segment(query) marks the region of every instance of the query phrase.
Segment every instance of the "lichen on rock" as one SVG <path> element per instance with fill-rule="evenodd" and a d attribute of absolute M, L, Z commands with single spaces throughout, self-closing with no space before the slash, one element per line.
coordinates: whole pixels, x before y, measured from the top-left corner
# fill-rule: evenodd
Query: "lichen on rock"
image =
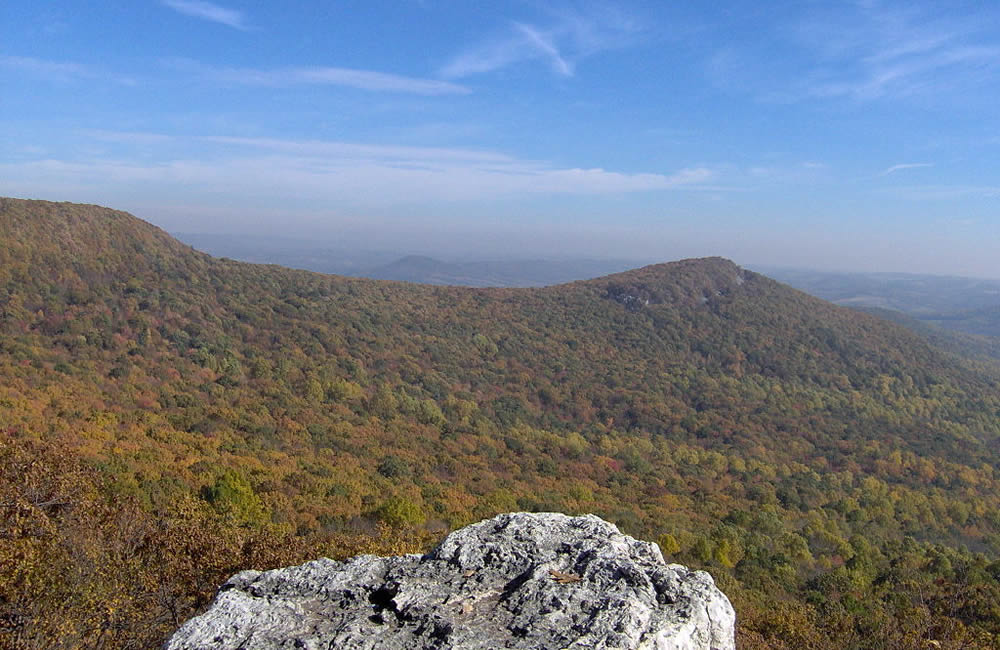
<path fill-rule="evenodd" d="M 166 650 L 259 648 L 360 649 L 521 648 L 594 648 L 682 650 L 733 650 L 735 616 L 731 605 L 707 573 L 665 563 L 657 545 L 625 536 L 613 525 L 593 515 L 574 517 L 553 513 L 513 513 L 498 516 L 451 533 L 430 554 L 393 557 L 359 556 L 342 563 L 323 558 L 300 566 L 264 572 L 244 571 L 225 583 L 208 611 L 184 624 L 167 643 Z"/>

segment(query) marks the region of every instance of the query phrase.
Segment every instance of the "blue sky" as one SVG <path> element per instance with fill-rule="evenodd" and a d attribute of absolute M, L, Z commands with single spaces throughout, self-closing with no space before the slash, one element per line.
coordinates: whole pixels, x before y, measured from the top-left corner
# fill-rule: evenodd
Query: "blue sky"
<path fill-rule="evenodd" d="M 387 1 L 117 0 L 98 3 L 4 0 L 0 10 L 0 195 L 98 203 L 124 209 L 174 232 L 281 234 L 343 245 L 464 256 L 580 255 L 658 260 L 720 254 L 746 264 L 1000 276 L 1000 5 L 992 2 L 549 2 Z"/>

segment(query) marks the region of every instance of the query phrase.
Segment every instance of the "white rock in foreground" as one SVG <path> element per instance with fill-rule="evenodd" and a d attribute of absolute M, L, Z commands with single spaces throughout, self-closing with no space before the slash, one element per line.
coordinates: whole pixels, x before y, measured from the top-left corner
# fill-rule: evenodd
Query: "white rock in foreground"
<path fill-rule="evenodd" d="M 730 603 L 707 573 L 665 563 L 657 545 L 622 535 L 615 526 L 595 516 L 572 517 L 554 513 L 501 515 L 451 533 L 431 554 L 394 557 L 358 556 L 344 563 L 323 559 L 295 567 L 264 572 L 244 571 L 225 582 L 208 612 L 185 623 L 167 643 L 167 650 L 222 649 L 434 649 L 559 648 L 697 650 L 734 650 L 735 615 Z"/>

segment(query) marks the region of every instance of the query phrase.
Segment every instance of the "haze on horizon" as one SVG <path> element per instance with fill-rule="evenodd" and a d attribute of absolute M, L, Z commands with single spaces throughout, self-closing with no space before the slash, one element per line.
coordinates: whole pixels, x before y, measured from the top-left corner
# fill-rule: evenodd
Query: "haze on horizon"
<path fill-rule="evenodd" d="M 6 36 L 0 50 L 0 195 L 95 203 L 129 211 L 170 231 L 291 237 L 339 246 L 467 258 L 568 256 L 660 260 L 721 255 L 740 263 L 860 271 L 900 271 L 1000 278 L 1000 79 L 1000 6 L 970 2 L 819 2 L 781 6 L 731 1 L 705 6 L 682 3 L 575 1 L 494 3 L 485 8 L 454 0 L 403 0 L 393 3 L 254 3 L 236 0 L 144 0 L 119 6 L 9 0 L 0 8 Z"/>

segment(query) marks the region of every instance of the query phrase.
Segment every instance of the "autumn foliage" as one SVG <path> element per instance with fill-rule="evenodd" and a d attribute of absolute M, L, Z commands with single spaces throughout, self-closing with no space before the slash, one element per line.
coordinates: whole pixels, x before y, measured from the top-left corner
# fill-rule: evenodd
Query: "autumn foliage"
<path fill-rule="evenodd" d="M 127 214 L 91 206 L 0 199 L 0 567 L 0 638 L 16 647 L 154 647 L 234 572 L 362 551 L 399 552 L 425 548 L 449 529 L 507 510 L 594 512 L 639 537 L 658 541 L 671 558 L 711 570 L 738 609 L 742 648 L 986 647 L 1000 639 L 1000 476 L 996 474 L 1000 418 L 1000 383 L 989 367 L 952 357 L 904 328 L 809 297 L 720 259 L 690 260 L 547 289 L 461 289 L 353 279 L 212 259 Z"/>

